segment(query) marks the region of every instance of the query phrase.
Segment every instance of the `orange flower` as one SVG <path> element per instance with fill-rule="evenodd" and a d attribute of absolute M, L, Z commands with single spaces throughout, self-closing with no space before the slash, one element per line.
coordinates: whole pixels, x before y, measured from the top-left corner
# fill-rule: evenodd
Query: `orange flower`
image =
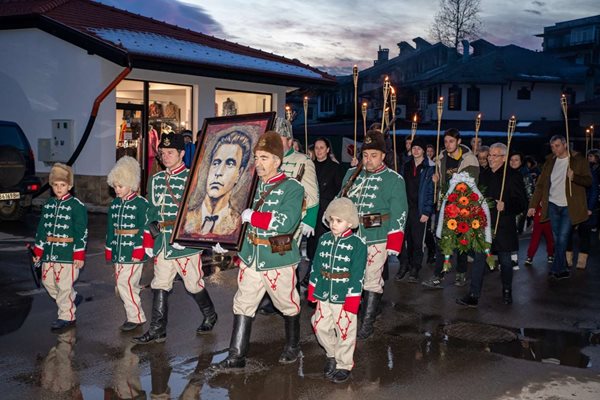
<path fill-rule="evenodd" d="M 469 200 L 468 197 L 464 196 L 463 196 L 459 198 L 459 204 L 463 205 L 464 206 L 468 205 L 469 204 Z"/>
<path fill-rule="evenodd" d="M 455 230 L 457 227 L 457 221 L 454 219 L 449 219 L 447 223 L 447 227 L 451 230 Z"/>
<path fill-rule="evenodd" d="M 480 227 L 480 223 L 479 220 L 475 219 L 471 222 L 471 227 L 474 229 L 478 229 Z"/>
<path fill-rule="evenodd" d="M 470 213 L 468 209 L 460 209 L 460 212 L 459 213 L 461 217 L 467 217 L 471 214 Z"/>
<path fill-rule="evenodd" d="M 467 189 L 467 185 L 464 183 L 458 183 L 460 184 L 456 185 L 456 190 L 458 190 L 460 192 L 465 192 Z"/>

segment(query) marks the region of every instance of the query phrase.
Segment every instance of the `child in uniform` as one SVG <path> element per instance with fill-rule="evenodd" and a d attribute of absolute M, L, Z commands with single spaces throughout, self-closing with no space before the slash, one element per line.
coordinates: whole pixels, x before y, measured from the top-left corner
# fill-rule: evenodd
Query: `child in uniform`
<path fill-rule="evenodd" d="M 146 323 L 146 318 L 140 302 L 140 281 L 143 265 L 147 258 L 142 242 L 144 228 L 146 224 L 146 213 L 148 206 L 148 201 L 137 193 L 139 189 L 141 172 L 138 161 L 131 157 L 125 156 L 120 158 L 107 177 L 107 183 L 114 189 L 117 196 L 112 202 L 109 208 L 106 239 L 105 258 L 114 264 L 116 288 L 119 295 L 124 304 L 127 319 L 119 328 L 124 332 L 133 330 Z"/>
<path fill-rule="evenodd" d="M 84 263 L 88 231 L 87 226 L 87 210 L 84 204 L 69 192 L 73 187 L 73 172 L 70 166 L 56 162 L 51 169 L 49 176 L 49 183 L 54 193 L 54 197 L 50 197 L 43 206 L 37 230 L 34 251 L 34 262 L 42 261 L 42 282 L 48 293 L 56 302 L 58 309 L 58 319 L 51 324 L 51 331 L 56 332 L 62 332 L 76 324 L 75 311 L 83 298 L 72 288 Z"/>
<path fill-rule="evenodd" d="M 327 358 L 324 370 L 325 377 L 335 383 L 347 382 L 353 367 L 353 356 L 357 333 L 357 314 L 360 304 L 364 273 L 367 257 L 367 247 L 364 241 L 351 231 L 358 227 L 359 222 L 357 209 L 349 198 L 339 198 L 332 201 L 326 209 L 323 219 L 329 226 L 331 230 L 320 237 L 312 266 L 308 291 L 308 300 L 317 303 L 316 310 L 311 320 L 313 328 L 319 342 L 325 350 Z"/>

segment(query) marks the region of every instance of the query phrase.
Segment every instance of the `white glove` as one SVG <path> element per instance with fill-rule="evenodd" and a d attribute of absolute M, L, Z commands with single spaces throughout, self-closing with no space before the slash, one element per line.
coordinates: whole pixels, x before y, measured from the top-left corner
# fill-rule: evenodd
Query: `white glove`
<path fill-rule="evenodd" d="M 246 222 L 250 223 L 252 215 L 254 212 L 253 210 L 248 208 L 243 211 L 241 215 L 242 221 L 242 222 Z"/>
<path fill-rule="evenodd" d="M 303 236 L 310 237 L 314 235 L 315 233 L 314 228 L 304 223 L 301 223 L 302 233 Z"/>
<path fill-rule="evenodd" d="M 145 248 L 145 254 L 149 257 L 151 258 L 154 257 L 153 249 L 151 248 Z"/>
<path fill-rule="evenodd" d="M 228 252 L 229 251 L 225 249 L 219 244 L 221 243 L 217 243 L 217 244 L 212 246 L 212 251 L 215 253 L 220 254 L 224 254 Z"/>
<path fill-rule="evenodd" d="M 177 250 L 184 250 L 186 247 L 179 244 L 175 242 L 172 245 L 173 248 Z"/>
<path fill-rule="evenodd" d="M 387 253 L 390 256 L 398 256 L 400 253 L 399 252 L 394 250 L 389 250 L 388 248 Z"/>

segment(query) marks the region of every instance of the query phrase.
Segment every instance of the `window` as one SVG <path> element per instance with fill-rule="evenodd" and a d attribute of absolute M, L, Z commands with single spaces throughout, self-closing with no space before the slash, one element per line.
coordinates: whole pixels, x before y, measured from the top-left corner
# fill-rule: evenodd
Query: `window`
<path fill-rule="evenodd" d="M 526 87 L 524 86 L 520 88 L 517 93 L 517 99 L 520 100 L 530 100 L 531 98 L 531 91 Z"/>
<path fill-rule="evenodd" d="M 272 95 L 268 94 L 217 89 L 215 92 L 215 100 L 216 116 L 227 116 L 263 112 L 267 112 L 272 110 Z"/>
<path fill-rule="evenodd" d="M 480 109 L 480 89 L 474 86 L 473 86 L 467 89 L 467 103 L 466 107 L 467 111 L 479 111 Z"/>
<path fill-rule="evenodd" d="M 576 29 L 571 30 L 570 45 L 575 45 L 587 43 L 590 43 L 594 41 L 594 25 L 589 27 L 582 28 Z"/>
<path fill-rule="evenodd" d="M 453 86 L 449 88 L 448 93 L 448 110 L 461 110 L 462 98 L 462 89 L 457 86 Z"/>

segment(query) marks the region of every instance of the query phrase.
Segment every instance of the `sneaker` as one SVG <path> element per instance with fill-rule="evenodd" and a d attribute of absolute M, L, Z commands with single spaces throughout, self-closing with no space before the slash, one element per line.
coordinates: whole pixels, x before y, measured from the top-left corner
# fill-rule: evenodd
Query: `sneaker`
<path fill-rule="evenodd" d="M 461 287 L 465 286 L 467 282 L 466 273 L 457 273 L 456 276 L 454 284 L 456 286 Z"/>
<path fill-rule="evenodd" d="M 422 285 L 428 288 L 443 289 L 442 282 L 443 278 L 434 276 L 430 279 L 422 282 Z"/>
<path fill-rule="evenodd" d="M 547 262 L 548 264 L 552 264 L 554 261 L 554 256 L 548 256 L 547 258 Z"/>
<path fill-rule="evenodd" d="M 477 308 L 478 306 L 478 298 L 469 294 L 461 298 L 456 299 L 457 304 L 471 308 Z"/>
<path fill-rule="evenodd" d="M 531 267 L 533 265 L 533 261 L 532 257 L 527 257 L 527 258 L 524 263 L 525 266 L 527 267 Z"/>
<path fill-rule="evenodd" d="M 518 264 L 518 261 L 514 260 L 512 260 L 512 266 L 513 270 L 519 270 L 520 268 Z"/>
<path fill-rule="evenodd" d="M 409 275 L 408 279 L 407 277 L 407 282 L 412 283 L 419 283 L 420 281 L 418 277 L 419 276 Z"/>
<path fill-rule="evenodd" d="M 405 277 L 409 270 L 409 267 L 406 265 L 401 265 L 397 273 L 394 278 L 395 281 L 400 281 Z"/>

